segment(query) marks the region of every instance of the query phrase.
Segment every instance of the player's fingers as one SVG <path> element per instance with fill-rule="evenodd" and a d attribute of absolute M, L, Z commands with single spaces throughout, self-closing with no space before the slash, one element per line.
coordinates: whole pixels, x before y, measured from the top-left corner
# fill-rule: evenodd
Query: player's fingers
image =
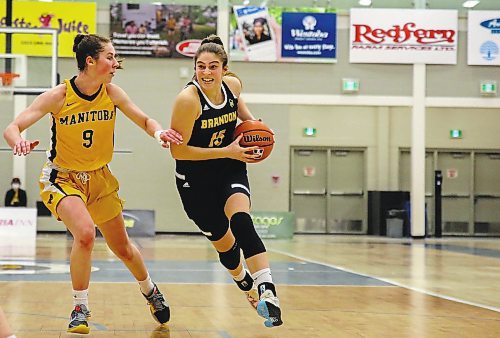
<path fill-rule="evenodd" d="M 260 149 L 259 148 L 259 146 L 250 146 L 252 147 L 247 147 L 243 148 L 245 153 L 253 155 L 254 154 L 254 150 Z"/>
<path fill-rule="evenodd" d="M 25 140 L 21 140 L 23 141 L 18 142 L 18 144 L 16 144 L 17 151 L 17 155 L 26 155 L 28 152 L 29 146 L 29 142 Z"/>
<path fill-rule="evenodd" d="M 235 138 L 234 142 L 236 143 L 240 143 L 239 142 L 243 136 L 243 133 L 241 133 Z"/>
<path fill-rule="evenodd" d="M 177 144 L 181 144 L 183 140 L 182 137 L 183 136 L 174 130 L 170 129 L 168 130 L 166 130 L 160 134 L 160 138 L 165 142 L 172 142 Z"/>

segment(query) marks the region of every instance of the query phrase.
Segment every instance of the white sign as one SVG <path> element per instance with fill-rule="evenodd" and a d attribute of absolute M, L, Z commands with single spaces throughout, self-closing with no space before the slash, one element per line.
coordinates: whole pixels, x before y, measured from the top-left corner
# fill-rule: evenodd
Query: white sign
<path fill-rule="evenodd" d="M 467 43 L 468 55 L 468 65 L 500 65 L 500 11 L 468 11 L 468 39 Z"/>
<path fill-rule="evenodd" d="M 0 208 L 0 258 L 11 258 L 34 257 L 36 252 L 36 231 L 37 209 L 33 208 L 15 207 L 10 207 L 6 208 Z"/>
<path fill-rule="evenodd" d="M 415 63 L 434 64 L 457 64 L 458 14 L 456 10 L 379 9 L 368 9 L 352 8 L 350 12 L 350 63 L 392 63 L 411 64 Z"/>

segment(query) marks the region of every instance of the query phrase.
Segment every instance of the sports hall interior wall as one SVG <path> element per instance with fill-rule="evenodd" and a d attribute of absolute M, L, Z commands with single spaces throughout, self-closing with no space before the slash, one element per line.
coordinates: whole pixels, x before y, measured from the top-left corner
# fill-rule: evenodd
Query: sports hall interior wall
<path fill-rule="evenodd" d="M 260 164 L 249 165 L 253 209 L 257 211 L 287 211 L 289 207 L 290 146 L 317 146 L 360 147 L 366 149 L 367 190 L 398 190 L 398 150 L 411 147 L 411 106 L 379 106 L 327 105 L 317 104 L 297 105 L 262 103 L 249 103 L 250 108 L 256 117 L 262 118 L 276 133 L 277 142 L 272 155 Z M 342 14 L 339 18 L 337 60 L 335 64 L 259 63 L 232 62 L 229 67 L 243 79 L 244 94 L 284 94 L 292 97 L 303 94 L 340 95 L 341 79 L 345 77 L 359 78 L 361 90 L 357 96 L 412 97 L 412 65 L 352 64 L 348 63 L 348 16 Z M 168 232 L 197 231 L 196 227 L 186 218 L 174 185 L 174 163 L 169 153 L 119 113 L 116 126 L 115 147 L 116 153 L 110 167 L 121 183 L 120 194 L 129 209 L 155 209 L 157 231 Z M 168 128 L 174 98 L 189 79 L 179 77 L 180 67 L 194 68 L 192 60 L 151 59 L 127 57 L 124 68 L 114 79 L 145 112 Z M 497 108 L 435 108 L 427 108 L 426 127 L 426 146 L 430 148 L 455 149 L 500 149 L 500 137 L 497 130 L 500 120 Z M 461 17 L 457 66 L 427 66 L 427 95 L 432 97 L 479 98 L 479 80 L 498 78 L 498 67 L 467 66 L 465 20 Z M 46 155 L 42 151 L 28 155 L 26 179 L 22 186 L 27 190 L 30 208 L 39 200 L 37 180 Z M 5 192 L 9 187 L 12 170 L 12 155 L 6 151 L 0 151 L 0 191 Z M 29 139 L 41 139 L 40 150 L 49 146 L 49 117 L 29 128 Z M 59 71 L 62 79 L 73 76 L 77 71 L 75 59 L 59 58 Z M 12 109 L 7 102 L 0 102 L 0 126 L 2 131 L 12 118 Z M 62 231 L 64 226 L 51 218 L 39 218 L 39 230 Z M 100 8 L 98 18 L 98 33 L 105 35 L 109 33 L 105 10 Z M 449 140 L 449 129 L 463 129 L 465 137 L 460 140 Z M 315 138 L 303 138 L 302 129 L 309 126 L 316 127 L 318 131 Z M 30 81 L 36 81 L 39 71 L 35 62 L 28 70 Z M 272 175 L 280 176 L 279 185 L 272 185 Z M 0 148 L 4 149 L 8 146 L 2 138 Z"/>

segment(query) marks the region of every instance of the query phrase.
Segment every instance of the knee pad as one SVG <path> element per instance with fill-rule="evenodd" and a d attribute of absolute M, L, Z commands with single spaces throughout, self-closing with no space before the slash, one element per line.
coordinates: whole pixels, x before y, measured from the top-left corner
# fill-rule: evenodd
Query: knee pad
<path fill-rule="evenodd" d="M 240 246 L 243 252 L 245 258 L 249 258 L 256 255 L 260 253 L 266 252 L 265 246 L 256 231 L 251 218 L 249 214 L 244 212 L 239 212 L 234 214 L 231 218 L 230 223 L 230 227 L 233 234 L 237 242 Z"/>
<path fill-rule="evenodd" d="M 225 252 L 218 252 L 220 261 L 224 267 L 225 267 L 230 270 L 234 270 L 239 266 L 241 259 L 240 252 L 240 248 L 237 242 L 235 242 L 232 248 L 229 250 Z"/>

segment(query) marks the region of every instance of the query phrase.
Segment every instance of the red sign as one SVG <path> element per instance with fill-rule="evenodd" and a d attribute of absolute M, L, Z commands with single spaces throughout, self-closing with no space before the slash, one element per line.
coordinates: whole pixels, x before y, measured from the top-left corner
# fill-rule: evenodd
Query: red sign
<path fill-rule="evenodd" d="M 185 56 L 189 57 L 193 57 L 198 49 L 201 43 L 201 40 L 192 39 L 190 40 L 186 40 L 179 42 L 176 46 L 176 48 L 177 52 Z"/>

